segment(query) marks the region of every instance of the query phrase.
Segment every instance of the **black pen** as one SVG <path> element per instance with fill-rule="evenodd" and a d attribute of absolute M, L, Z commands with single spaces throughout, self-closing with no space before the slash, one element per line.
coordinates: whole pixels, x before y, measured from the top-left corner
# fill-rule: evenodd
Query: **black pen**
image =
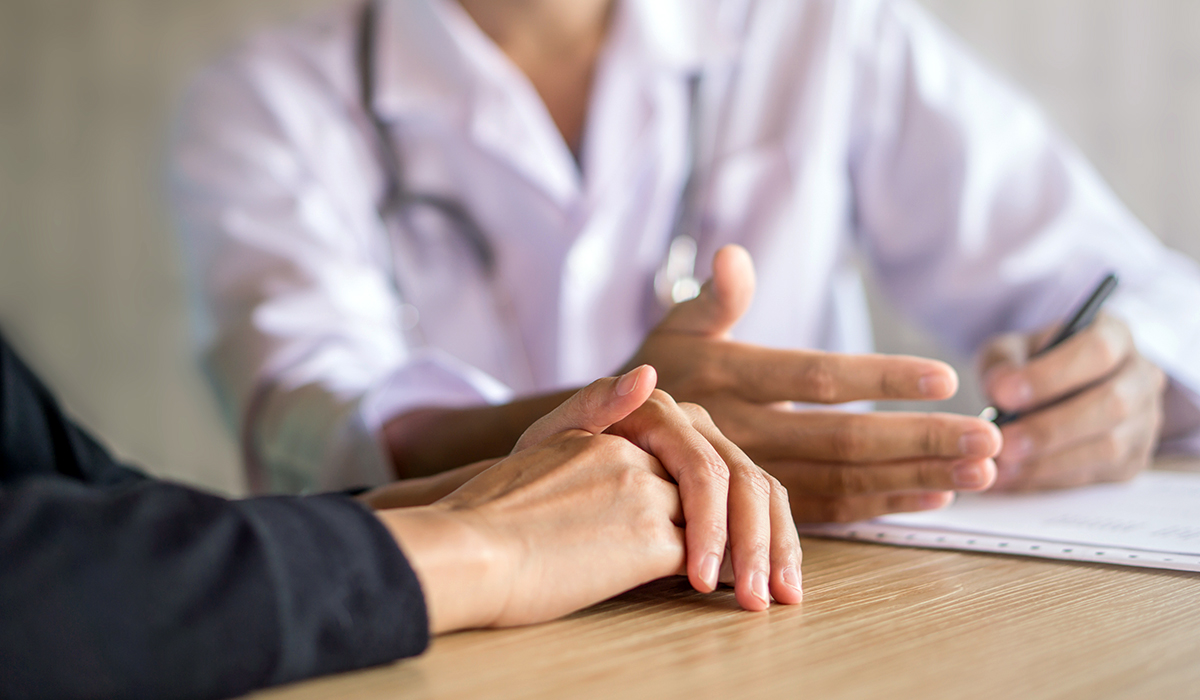
<path fill-rule="evenodd" d="M 1063 325 L 1047 344 L 1033 354 L 1029 359 L 1033 360 L 1045 355 L 1090 326 L 1107 300 L 1118 287 L 1119 281 L 1115 274 L 1109 274 L 1100 283 L 1095 290 Z M 1020 419 L 1025 413 L 1005 413 L 990 405 L 980 414 L 980 418 L 990 419 L 998 426 L 1003 426 Z"/>

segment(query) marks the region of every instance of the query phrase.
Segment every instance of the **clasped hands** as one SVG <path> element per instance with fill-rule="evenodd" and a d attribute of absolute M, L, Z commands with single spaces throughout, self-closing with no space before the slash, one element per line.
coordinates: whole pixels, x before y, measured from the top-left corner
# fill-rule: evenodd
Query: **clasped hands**
<path fill-rule="evenodd" d="M 363 497 L 392 533 L 422 582 L 433 633 L 476 627 L 502 627 L 547 621 L 655 579 L 684 573 L 699 592 L 712 592 L 721 580 L 733 583 L 737 601 L 747 610 L 766 610 L 772 599 L 789 605 L 801 602 L 801 549 L 785 489 L 718 431 L 702 407 L 679 403 L 657 388 L 655 369 L 641 365 L 619 378 L 596 381 L 528 429 L 509 457 L 430 477 L 387 485 Z"/>

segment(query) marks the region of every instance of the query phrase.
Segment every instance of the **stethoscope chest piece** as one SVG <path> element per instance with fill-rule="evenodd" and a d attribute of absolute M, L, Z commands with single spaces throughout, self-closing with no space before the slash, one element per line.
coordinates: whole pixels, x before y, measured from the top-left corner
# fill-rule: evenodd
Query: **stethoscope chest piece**
<path fill-rule="evenodd" d="M 668 309 L 675 305 L 695 298 L 700 294 L 701 284 L 695 275 L 698 252 L 698 245 L 695 239 L 687 235 L 677 235 L 671 241 L 666 258 L 654 277 L 655 295 L 662 306 Z"/>

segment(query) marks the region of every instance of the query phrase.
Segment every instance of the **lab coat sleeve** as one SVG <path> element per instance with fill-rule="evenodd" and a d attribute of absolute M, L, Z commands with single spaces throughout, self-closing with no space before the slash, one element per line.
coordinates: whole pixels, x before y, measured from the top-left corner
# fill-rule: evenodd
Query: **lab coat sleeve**
<path fill-rule="evenodd" d="M 1108 308 L 1129 323 L 1141 352 L 1172 377 L 1168 418 L 1175 445 L 1200 450 L 1200 365 L 1194 349 L 1200 345 L 1200 268 L 1191 260 L 1162 246 L 1124 207 L 1082 156 L 1053 129 L 1032 103 L 989 72 L 941 26 L 910 0 L 880 0 L 868 3 L 856 48 L 858 78 L 851 162 L 856 227 L 863 252 L 889 298 L 899 309 L 961 354 L 976 352 L 991 335 L 1008 331 L 1027 331 L 1058 322 L 1109 270 L 1119 273 L 1123 286 Z"/>
<path fill-rule="evenodd" d="M 390 460 L 380 438 L 383 422 L 416 407 L 473 405 L 508 400 L 510 392 L 491 377 L 442 353 L 413 350 L 404 342 L 402 304 L 388 275 L 386 240 L 373 204 L 381 189 L 369 145 L 361 136 L 353 95 L 339 94 L 338 81 L 317 69 L 282 36 L 266 35 L 232 58 L 202 74 L 186 98 L 173 140 L 170 168 L 173 204 L 187 257 L 205 365 L 229 422 L 239 434 L 253 489 L 295 492 L 377 485 L 393 478 Z"/>

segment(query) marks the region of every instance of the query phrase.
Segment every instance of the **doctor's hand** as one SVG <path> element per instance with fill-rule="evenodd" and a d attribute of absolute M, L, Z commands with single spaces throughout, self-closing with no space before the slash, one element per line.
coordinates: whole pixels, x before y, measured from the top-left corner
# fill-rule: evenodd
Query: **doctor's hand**
<path fill-rule="evenodd" d="M 917 358 L 874 355 L 856 356 L 807 351 L 771 349 L 733 342 L 728 333 L 749 308 L 754 292 L 754 271 L 748 252 L 734 245 L 717 252 L 713 276 L 696 299 L 677 305 L 647 338 L 630 365 L 650 364 L 659 371 L 660 387 L 678 399 L 704 405 L 721 431 L 782 483 L 790 493 L 794 518 L 800 522 L 856 521 L 894 512 L 925 510 L 948 505 L 955 491 L 986 490 L 996 478 L 993 458 L 1001 447 L 1001 435 L 992 423 L 969 417 L 942 414 L 856 413 L 791 410 L 791 401 L 830 405 L 865 400 L 942 400 L 956 393 L 959 381 L 952 368 L 940 362 Z"/>
<path fill-rule="evenodd" d="M 1049 339 L 1054 329 L 1031 335 L 1004 335 L 992 341 L 982 353 L 981 364 L 985 389 L 997 407 L 1006 412 L 1021 412 L 1026 415 L 1003 428 L 1004 447 L 997 459 L 999 472 L 996 487 L 1007 490 L 1051 489 L 1130 479 L 1151 465 L 1161 434 L 1166 383 L 1163 372 L 1138 352 L 1127 325 L 1114 317 L 1102 314 L 1090 327 L 1041 358 L 1027 359 Z"/>

